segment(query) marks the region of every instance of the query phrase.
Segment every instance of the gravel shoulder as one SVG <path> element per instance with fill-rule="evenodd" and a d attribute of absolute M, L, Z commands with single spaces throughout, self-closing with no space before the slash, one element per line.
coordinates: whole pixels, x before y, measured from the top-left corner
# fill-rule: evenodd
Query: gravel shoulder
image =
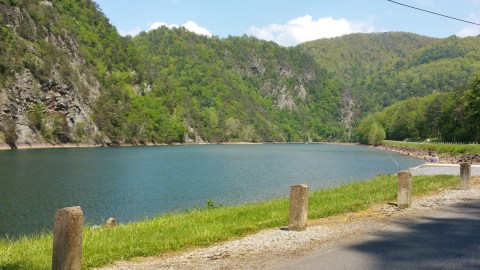
<path fill-rule="evenodd" d="M 289 231 L 284 228 L 278 228 L 267 230 L 239 239 L 218 244 L 210 247 L 194 249 L 186 251 L 166 254 L 155 257 L 139 258 L 129 262 L 121 261 L 100 269 L 105 270 L 155 269 L 266 269 L 287 263 L 299 257 L 304 256 L 315 250 L 326 248 L 338 242 L 370 235 L 393 223 L 428 215 L 433 212 L 450 208 L 456 204 L 471 200 L 480 198 L 480 178 L 475 176 L 471 189 L 466 191 L 457 189 L 444 190 L 437 194 L 420 197 L 414 197 L 411 208 L 400 210 L 395 206 L 395 202 L 390 202 L 373 205 L 370 209 L 353 213 L 349 213 L 318 220 L 310 220 L 308 229 L 303 232 L 295 232 Z"/>

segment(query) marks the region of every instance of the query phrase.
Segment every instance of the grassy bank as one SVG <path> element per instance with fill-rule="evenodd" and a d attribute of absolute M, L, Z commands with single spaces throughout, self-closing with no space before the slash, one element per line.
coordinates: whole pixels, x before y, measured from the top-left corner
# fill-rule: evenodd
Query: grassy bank
<path fill-rule="evenodd" d="M 83 264 L 84 269 L 105 265 L 116 260 L 130 259 L 135 257 L 152 255 L 194 247 L 205 246 L 215 243 L 244 236 L 264 229 L 288 225 L 288 199 L 281 199 L 266 202 L 236 206 L 197 210 L 183 213 L 169 214 L 149 220 L 118 226 L 112 229 L 94 229 L 88 228 L 84 229 Z M 363 209 L 376 202 L 392 201 L 396 200 L 397 180 L 396 175 L 381 175 L 371 180 L 312 192 L 309 199 L 309 219 L 316 219 L 337 214 Z M 4 239 L 0 241 L 0 269 L 4 270 L 17 269 L 50 269 L 52 252 L 52 234 L 27 237 L 15 240 Z M 457 176 L 420 176 L 414 178 L 414 193 L 418 195 L 437 191 L 443 188 L 456 186 L 459 180 Z"/>
<path fill-rule="evenodd" d="M 422 143 L 406 142 L 385 140 L 383 143 L 386 146 L 402 147 L 412 149 L 419 149 L 432 151 L 438 153 L 443 153 L 455 156 L 463 154 L 480 154 L 480 145 L 460 144 L 444 144 Z"/>

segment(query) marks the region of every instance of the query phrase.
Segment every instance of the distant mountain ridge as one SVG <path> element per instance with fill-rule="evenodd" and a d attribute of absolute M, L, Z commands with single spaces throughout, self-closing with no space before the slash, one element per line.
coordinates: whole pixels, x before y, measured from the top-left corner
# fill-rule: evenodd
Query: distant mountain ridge
<path fill-rule="evenodd" d="M 345 86 L 352 89 L 362 105 L 361 112 L 377 111 L 384 107 L 413 96 L 424 96 L 436 92 L 448 92 L 459 85 L 463 86 L 471 80 L 480 69 L 480 48 L 479 37 L 460 38 L 453 36 L 446 38 L 431 38 L 410 33 L 394 32 L 387 33 L 353 34 L 337 38 L 319 40 L 305 43 L 300 45 L 303 50 L 311 53 L 319 65 L 326 69 L 345 82 Z"/>
<path fill-rule="evenodd" d="M 422 48 L 433 45 L 439 40 L 415 34 L 399 32 L 388 32 L 386 33 L 371 33 L 367 34 L 359 33 L 347 35 L 335 38 L 315 40 L 298 45 L 304 50 L 314 56 L 318 64 L 324 68 L 345 80 L 355 83 L 355 79 L 366 77 L 376 72 L 381 69 L 390 65 Z"/>
<path fill-rule="evenodd" d="M 0 139 L 13 147 L 17 144 L 55 143 L 141 144 L 148 143 L 256 141 L 269 142 L 302 141 L 310 138 L 316 141 L 348 140 L 352 129 L 361 116 L 411 96 L 423 96 L 433 92 L 445 92 L 465 83 L 480 69 L 478 37 L 437 39 L 406 33 L 353 34 L 337 38 L 317 40 L 289 48 L 250 37 L 209 38 L 192 33 L 183 28 L 169 29 L 165 27 L 140 34 L 135 37 L 121 37 L 92 0 L 62 0 L 52 1 L 0 0 L 1 15 L 0 64 Z"/>

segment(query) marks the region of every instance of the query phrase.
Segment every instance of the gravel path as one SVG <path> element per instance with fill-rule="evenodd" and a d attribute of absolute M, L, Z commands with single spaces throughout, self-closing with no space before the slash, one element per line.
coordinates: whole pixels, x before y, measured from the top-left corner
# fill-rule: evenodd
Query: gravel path
<path fill-rule="evenodd" d="M 162 255 L 157 257 L 139 258 L 132 262 L 117 262 L 113 265 L 100 269 L 105 270 L 157 269 L 266 269 L 287 263 L 294 259 L 307 254 L 313 250 L 317 250 L 336 242 L 363 236 L 371 234 L 388 225 L 398 221 L 421 216 L 428 216 L 429 212 L 448 208 L 467 200 L 480 198 L 480 185 L 476 184 L 468 191 L 453 189 L 444 191 L 438 194 L 414 199 L 411 207 L 401 211 L 392 203 L 374 205 L 368 210 L 331 217 L 318 220 L 309 221 L 309 226 L 305 232 L 294 232 L 279 228 L 267 230 L 240 239 L 219 244 L 209 247 Z M 414 172 L 431 174 L 438 167 L 426 166 L 413 170 Z M 441 166 L 449 168 L 451 172 L 458 171 L 454 166 Z M 475 178 L 477 183 L 480 178 Z"/>

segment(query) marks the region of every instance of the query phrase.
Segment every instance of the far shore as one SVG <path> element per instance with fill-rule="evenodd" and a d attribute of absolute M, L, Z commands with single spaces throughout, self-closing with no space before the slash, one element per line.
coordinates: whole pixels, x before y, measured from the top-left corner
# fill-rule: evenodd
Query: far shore
<path fill-rule="evenodd" d="M 218 143 L 198 142 L 193 143 L 177 143 L 165 144 L 167 143 L 159 144 L 150 143 L 142 144 L 127 144 L 113 145 L 90 143 L 78 143 L 56 144 L 45 143 L 23 144 L 17 144 L 17 150 L 42 149 L 55 149 L 78 148 L 89 148 L 112 147 L 124 147 L 147 146 L 161 146 L 184 145 L 216 145 L 214 144 L 223 145 L 249 145 L 272 144 L 303 144 L 303 142 L 222 142 Z M 331 142 L 313 142 L 310 144 L 321 144 L 344 145 L 359 145 L 355 143 Z M 5 150 L 12 150 L 10 146 L 4 143 L 0 143 L 0 151 Z"/>
<path fill-rule="evenodd" d="M 30 149 L 35 149 L 66 148 L 89 148 L 102 147 L 102 145 L 96 144 L 76 144 L 72 143 L 66 144 L 57 144 L 59 145 L 44 143 L 40 143 L 42 144 L 18 144 L 17 146 L 17 150 Z M 6 144 L 0 144 L 0 150 L 12 150 L 10 146 Z"/>

